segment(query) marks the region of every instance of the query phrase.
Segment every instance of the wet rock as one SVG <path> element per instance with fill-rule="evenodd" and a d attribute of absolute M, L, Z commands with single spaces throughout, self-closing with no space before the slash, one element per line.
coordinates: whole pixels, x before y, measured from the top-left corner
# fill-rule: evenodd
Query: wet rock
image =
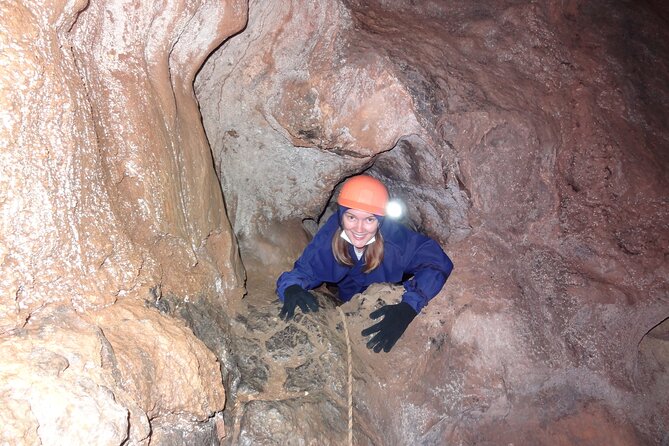
<path fill-rule="evenodd" d="M 222 437 L 217 430 L 215 420 L 213 419 L 206 422 L 198 423 L 194 423 L 190 420 L 178 417 L 173 418 L 161 421 L 152 425 L 152 437 L 151 442 L 158 445 L 165 446 L 202 445 L 213 446 L 218 445 Z"/>
<path fill-rule="evenodd" d="M 8 2 L 0 3 L 0 154 L 0 404 L 6 411 L 0 443 L 122 444 L 224 442 L 231 444 L 296 443 L 343 444 L 348 433 L 347 410 L 354 408 L 354 444 L 580 443 L 666 444 L 669 413 L 662 395 L 666 385 L 667 251 L 668 89 L 666 9 L 657 2 L 476 3 L 355 0 L 249 2 L 239 1 L 85 2 Z M 445 288 L 413 323 L 390 354 L 370 353 L 359 332 L 371 323 L 367 315 L 377 305 L 398 300 L 402 290 L 389 285 L 374 287 L 344 307 L 345 323 L 332 305 L 288 323 L 280 322 L 273 287 L 251 289 L 242 302 L 244 273 L 226 211 L 238 236 L 249 271 L 274 279 L 293 262 L 326 212 L 337 184 L 347 176 L 365 169 L 387 182 L 393 195 L 406 201 L 409 223 L 437 239 L 453 257 L 457 268 Z M 214 48 L 239 31 L 211 57 L 196 81 L 200 109 L 192 91 L 195 75 Z M 230 391 L 223 432 L 218 413 L 223 407 L 223 381 Z M 185 320 L 207 348 L 176 317 Z"/>
<path fill-rule="evenodd" d="M 261 392 L 267 388 L 269 376 L 269 366 L 262 360 L 261 353 L 264 347 L 259 343 L 247 339 L 241 338 L 235 340 L 234 351 L 237 352 L 237 364 L 241 376 L 241 380 L 239 387 L 239 392 L 252 393 Z"/>
<path fill-rule="evenodd" d="M 172 319 L 161 315 L 156 311 L 137 304 L 124 301 L 95 313 L 93 317 L 111 346 L 114 362 L 122 377 L 125 388 L 132 394 L 136 395 L 140 407 L 152 419 L 169 414 L 183 412 L 201 420 L 222 409 L 225 399 L 219 367 L 215 356 L 184 326 Z M 143 336 L 132 336 L 140 332 Z"/>
<path fill-rule="evenodd" d="M 325 379 L 322 372 L 318 367 L 318 364 L 313 360 L 309 359 L 303 364 L 297 367 L 286 369 L 287 376 L 283 388 L 290 392 L 302 391 L 313 392 L 318 389 L 322 388 L 325 383 Z"/>
<path fill-rule="evenodd" d="M 104 186 L 103 162 L 97 149 L 95 129 L 84 89 L 72 55 L 62 43 L 68 28 L 85 5 L 79 1 L 57 6 L 58 2 L 48 2 L 42 5 L 11 0 L 0 5 L 0 32 L 2 36 L 0 60 L 0 88 L 2 92 L 2 125 L 0 129 L 0 212 L 1 218 L 0 239 L 0 335 L 22 324 L 37 310 L 49 304 L 68 303 L 80 309 L 111 304 L 117 297 L 155 278 L 154 261 L 135 249 L 114 212 Z"/>
<path fill-rule="evenodd" d="M 261 444 L 272 445 L 310 443 L 328 445 L 346 444 L 348 436 L 348 431 L 346 427 L 346 408 L 333 405 L 331 401 L 319 399 L 305 399 L 289 401 L 253 401 L 247 405 L 241 424 L 249 427 L 242 431 L 236 444 L 250 445 Z M 370 445 L 377 444 L 373 438 L 366 432 L 357 427 L 353 431 L 353 440 L 356 445 Z M 297 431 L 289 428 L 296 425 Z"/>
<path fill-rule="evenodd" d="M 295 356 L 307 356 L 314 351 L 314 347 L 309 341 L 307 333 L 294 326 L 290 325 L 276 333 L 266 342 L 265 346 L 267 350 L 271 355 L 274 360 L 284 361 Z"/>
<path fill-rule="evenodd" d="M 127 233 L 134 244 L 151 254 L 160 264 L 160 283 L 163 293 L 194 296 L 204 291 L 240 295 L 243 275 L 234 238 L 231 233 L 217 179 L 211 164 L 210 149 L 199 122 L 199 111 L 192 92 L 192 79 L 209 53 L 226 38 L 243 27 L 246 17 L 245 1 L 237 0 L 213 3 L 170 0 L 144 5 L 133 5 L 120 1 L 90 4 L 77 18 L 67 36 L 92 115 L 90 120 L 97 134 L 96 147 L 104 167 L 104 180 L 115 214 L 128 228 Z"/>
<path fill-rule="evenodd" d="M 212 48 L 244 25 L 247 10 L 245 1 L 214 2 L 165 1 L 143 5 L 121 2 L 53 1 L 39 2 L 8 1 L 0 4 L 0 81 L 1 97 L 0 158 L 0 340 L 3 350 L 2 406 L 14 408 L 0 442 L 10 444 L 148 444 L 152 423 L 159 424 L 162 417 L 181 413 L 186 423 L 198 424 L 223 408 L 225 397 L 217 359 L 173 316 L 143 307 L 145 299 L 159 303 L 163 293 L 179 296 L 182 301 L 198 295 L 241 296 L 244 276 L 193 93 L 191 81 Z"/>
<path fill-rule="evenodd" d="M 298 444 L 303 441 L 321 444 L 340 444 L 346 440 L 348 433 L 347 361 L 346 344 L 342 331 L 336 329 L 340 316 L 330 299 L 320 292 L 316 293 L 321 307 L 318 312 L 304 315 L 299 312 L 293 320 L 285 322 L 278 318 L 279 305 L 274 294 L 274 284 L 257 279 L 245 299 L 230 304 L 232 348 L 231 356 L 240 373 L 240 380 L 228 392 L 229 399 L 225 414 L 228 433 L 223 444 Z M 374 444 L 374 428 L 364 422 L 365 418 L 359 412 L 359 421 L 352 427 L 356 444 Z M 355 368 L 357 375 L 369 376 L 359 361 Z"/>

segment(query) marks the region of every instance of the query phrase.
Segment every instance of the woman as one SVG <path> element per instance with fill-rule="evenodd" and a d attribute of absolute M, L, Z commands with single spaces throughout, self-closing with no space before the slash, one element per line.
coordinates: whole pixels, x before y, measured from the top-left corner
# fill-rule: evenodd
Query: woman
<path fill-rule="evenodd" d="M 318 232 L 289 272 L 284 272 L 277 281 L 277 292 L 284 305 L 279 316 L 288 321 L 294 316 L 295 308 L 299 306 L 303 312 L 318 311 L 315 297 L 308 291 L 325 283 L 337 285 L 340 299 L 347 301 L 373 283 L 403 283 L 405 291 L 399 304 L 385 306 L 371 313 L 372 320 L 384 315 L 383 320 L 362 331 L 363 336 L 375 334 L 366 345 L 377 352 L 390 350 L 423 307 L 440 291 L 453 268 L 452 262 L 435 241 L 385 217 L 385 209 L 388 202 L 387 188 L 378 180 L 365 174 L 350 178 L 345 182 L 337 199 L 338 209 Z"/>

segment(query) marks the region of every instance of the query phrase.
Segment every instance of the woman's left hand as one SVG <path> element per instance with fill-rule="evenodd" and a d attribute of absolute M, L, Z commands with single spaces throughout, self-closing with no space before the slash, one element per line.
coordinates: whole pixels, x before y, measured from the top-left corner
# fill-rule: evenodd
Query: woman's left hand
<path fill-rule="evenodd" d="M 413 308 L 405 302 L 393 305 L 386 305 L 370 314 L 370 318 L 375 319 L 384 316 L 383 320 L 365 329 L 361 333 L 364 337 L 376 333 L 367 344 L 368 348 L 372 349 L 377 353 L 383 349 L 385 352 L 389 352 L 417 314 Z"/>

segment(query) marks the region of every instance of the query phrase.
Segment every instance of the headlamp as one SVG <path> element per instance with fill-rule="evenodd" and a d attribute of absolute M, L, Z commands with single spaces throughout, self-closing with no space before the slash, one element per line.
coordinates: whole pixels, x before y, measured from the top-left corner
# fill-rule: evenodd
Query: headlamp
<path fill-rule="evenodd" d="M 401 201 L 394 199 L 396 200 L 390 200 L 387 204 L 385 209 L 387 217 L 394 219 L 399 219 L 405 212 L 405 205 Z"/>

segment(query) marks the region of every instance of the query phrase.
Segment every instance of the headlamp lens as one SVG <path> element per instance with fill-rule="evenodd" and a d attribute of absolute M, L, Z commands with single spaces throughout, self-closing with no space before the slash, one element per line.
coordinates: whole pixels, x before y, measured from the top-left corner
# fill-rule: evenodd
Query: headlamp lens
<path fill-rule="evenodd" d="M 387 203 L 386 208 L 386 216 L 395 219 L 399 218 L 403 215 L 404 211 L 404 207 L 402 203 L 396 200 L 392 200 Z"/>

